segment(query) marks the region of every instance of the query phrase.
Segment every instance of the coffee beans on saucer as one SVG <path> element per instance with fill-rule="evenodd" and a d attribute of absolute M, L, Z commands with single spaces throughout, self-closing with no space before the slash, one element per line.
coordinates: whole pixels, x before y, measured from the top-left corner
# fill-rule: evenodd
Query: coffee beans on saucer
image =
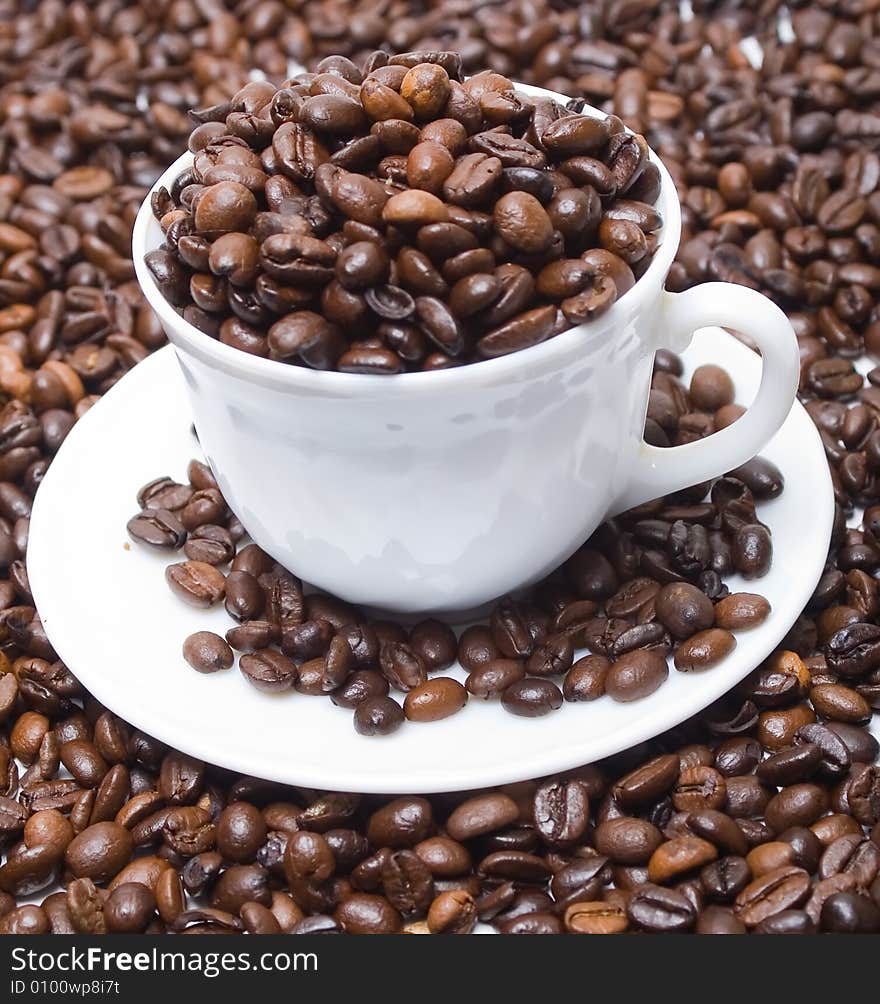
<path fill-rule="evenodd" d="M 470 699 L 497 701 L 502 709 L 521 718 L 543 718 L 569 703 L 592 701 L 606 695 L 617 702 L 635 702 L 656 692 L 669 676 L 668 656 L 677 672 L 694 673 L 713 669 L 735 648 L 737 632 L 760 625 L 770 613 L 769 602 L 756 591 L 731 592 L 723 580 L 734 572 L 750 580 L 763 577 L 772 562 L 772 534 L 757 514 L 759 501 L 779 496 L 784 482 L 776 466 L 760 456 L 728 476 L 626 513 L 600 528 L 568 562 L 524 596 L 499 600 L 485 623 L 468 627 L 458 636 L 438 618 L 425 618 L 411 627 L 373 619 L 338 598 L 304 591 L 300 580 L 243 537 L 243 528 L 227 507 L 208 467 L 196 460 L 189 465 L 187 484 L 160 476 L 136 493 L 142 510 L 127 523 L 133 540 L 170 554 L 182 548 L 187 559 L 169 563 L 164 576 L 173 593 L 195 609 L 223 605 L 234 623 L 223 637 L 198 630 L 183 643 L 183 657 L 197 672 L 212 673 L 232 666 L 236 649 L 241 673 L 257 690 L 324 696 L 353 713 L 354 729 L 364 736 L 387 736 L 407 722 L 437 722 L 463 710 Z M 736 419 L 733 384 L 727 372 L 715 365 L 700 366 L 685 385 L 679 358 L 664 351 L 656 359 L 646 423 L 646 437 L 662 447 L 693 441 Z M 457 662 L 468 675 L 461 681 L 442 674 Z"/>
<path fill-rule="evenodd" d="M 580 114 L 584 102 L 528 97 L 503 75 L 489 70 L 464 79 L 458 52 L 433 52 L 374 53 L 359 67 L 341 56 L 319 72 L 298 74 L 277 88 L 268 82 L 249 82 L 226 102 L 191 113 L 198 124 L 188 140 L 194 163 L 167 189 L 154 192 L 152 206 L 165 234 L 165 244 L 145 257 L 162 294 L 197 328 L 242 351 L 316 369 L 383 374 L 444 368 L 513 353 L 603 314 L 648 269 L 663 222 L 655 207 L 661 180 L 642 137 L 626 131 L 620 118 Z"/>

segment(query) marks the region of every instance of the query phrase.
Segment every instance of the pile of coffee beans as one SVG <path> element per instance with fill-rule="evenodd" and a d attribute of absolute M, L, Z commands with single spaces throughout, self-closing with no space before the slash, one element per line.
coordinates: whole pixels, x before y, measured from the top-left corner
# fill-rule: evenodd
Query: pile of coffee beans
<path fill-rule="evenodd" d="M 42 676 L 55 704 L 31 699 L 38 657 L 22 657 L 17 670 L 24 697 L 3 686 L 0 707 L 9 726 L 9 745 L 2 748 L 5 795 L 0 796 L 0 829 L 7 856 L 0 868 L 0 933 L 469 933 L 479 920 L 509 934 L 661 932 L 742 933 L 877 932 L 880 924 L 880 770 L 874 765 L 879 745 L 864 726 L 871 707 L 851 686 L 833 682 L 821 656 L 805 661 L 788 650 L 743 685 L 736 696 L 702 718 L 612 760 L 555 777 L 454 795 L 385 797 L 313 792 L 226 773 L 173 750 L 130 727 L 68 681 L 64 697 L 60 670 Z M 17 905 L 60 881 L 65 887 L 30 905 Z"/>
<path fill-rule="evenodd" d="M 228 508 L 210 469 L 197 459 L 189 463 L 187 484 L 162 476 L 143 486 L 136 496 L 140 511 L 127 522 L 131 538 L 156 550 L 183 551 L 186 559 L 166 566 L 165 580 L 180 600 L 202 610 L 222 603 L 236 624 L 223 636 L 198 630 L 183 645 L 183 657 L 197 672 L 210 673 L 231 668 L 239 651 L 239 670 L 258 690 L 327 696 L 338 706 L 352 710 L 355 730 L 364 735 L 388 735 L 404 723 L 438 721 L 461 711 L 469 699 L 498 700 L 503 709 L 521 717 L 543 717 L 570 702 L 594 701 L 606 694 L 616 701 L 631 702 L 652 695 L 667 679 L 669 654 L 679 672 L 713 669 L 736 645 L 735 633 L 761 624 L 771 612 L 769 602 L 757 592 L 730 592 L 723 578 L 734 572 L 751 581 L 765 575 L 772 562 L 772 534 L 757 516 L 757 501 L 779 497 L 784 487 L 779 468 L 760 456 L 723 478 L 634 509 L 602 526 L 570 560 L 523 596 L 502 598 L 485 623 L 468 626 L 458 637 L 449 625 L 433 617 L 407 628 L 393 621 L 370 619 L 360 610 L 330 595 L 304 592 L 301 581 L 246 538 L 241 522 Z M 663 446 L 694 441 L 736 421 L 744 410 L 734 402 L 734 385 L 727 371 L 711 363 L 697 368 L 686 386 L 680 358 L 665 350 L 656 359 L 646 423 L 647 438 Z M 457 663 L 467 674 L 463 684 L 451 676 L 434 676 Z M 405 694 L 402 705 L 390 693 Z"/>
<path fill-rule="evenodd" d="M 499 356 L 538 344 L 563 330 L 602 315 L 647 270 L 658 242 L 660 176 L 642 137 L 625 131 L 622 120 L 576 114 L 583 102 L 527 97 L 502 75 L 487 70 L 462 81 L 461 57 L 455 52 L 415 52 L 394 56 L 376 51 L 361 68 L 343 56 L 331 56 L 276 88 L 268 81 L 248 83 L 227 102 L 192 112 L 198 124 L 188 140 L 194 160 L 170 188 L 154 192 L 151 205 L 166 237 L 162 247 L 148 252 L 145 261 L 162 294 L 198 329 L 248 353 L 318 369 L 384 374 L 437 369 Z"/>
<path fill-rule="evenodd" d="M 692 0 L 693 18 L 681 18 L 679 0 L 587 0 L 574 6 L 539 0 L 331 0 L 178 0 L 171 3 L 0 0 L 0 808 L 0 931 L 257 931 L 468 930 L 475 916 L 510 932 L 657 930 L 869 932 L 877 930 L 878 750 L 866 727 L 880 700 L 878 373 L 864 379 L 852 363 L 861 353 L 880 364 L 878 156 L 880 109 L 877 75 L 880 15 L 873 0 Z M 186 112 L 229 102 L 256 70 L 280 88 L 294 59 L 314 70 L 325 56 L 346 55 L 358 64 L 378 46 L 390 52 L 456 50 L 466 75 L 486 70 L 562 92 L 618 115 L 663 157 L 683 201 L 684 238 L 669 282 L 672 289 L 718 277 L 760 288 L 780 304 L 797 328 L 804 363 L 801 395 L 822 435 L 834 479 L 837 515 L 825 576 L 777 655 L 746 684 L 697 720 L 611 761 L 555 778 L 483 792 L 451 822 L 468 795 L 387 799 L 288 789 L 204 767 L 129 727 L 88 696 L 52 651 L 32 602 L 24 563 L 31 499 L 52 457 L 75 420 L 126 371 L 164 341 L 133 280 L 129 232 L 138 206 L 162 171 L 184 150 L 193 124 Z M 693 434 L 683 412 L 662 426 L 656 402 L 646 434 L 674 442 Z M 277 864 L 290 832 L 300 834 L 289 858 L 304 862 L 312 838 L 321 866 Z M 681 801 L 698 768 L 712 807 Z M 231 823 L 262 848 L 250 859 L 229 835 Z M 693 870 L 672 874 L 661 863 L 678 854 Z M 765 58 L 750 62 L 746 34 L 756 34 Z M 586 794 L 590 825 L 580 828 Z"/>

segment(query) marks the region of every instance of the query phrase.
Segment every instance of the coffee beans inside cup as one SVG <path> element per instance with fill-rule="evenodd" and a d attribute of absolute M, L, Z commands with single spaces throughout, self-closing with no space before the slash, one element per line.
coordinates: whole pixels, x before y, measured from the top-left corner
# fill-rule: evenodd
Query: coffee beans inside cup
<path fill-rule="evenodd" d="M 154 192 L 151 207 L 165 234 L 165 243 L 145 257 L 160 292 L 198 329 L 245 352 L 311 368 L 382 374 L 451 367 L 525 349 L 604 313 L 650 265 L 663 222 L 655 207 L 661 180 L 643 137 L 626 131 L 620 118 L 580 114 L 584 102 L 525 96 L 509 78 L 489 70 L 463 79 L 460 56 L 455 52 L 375 53 L 360 67 L 340 57 L 319 73 L 302 73 L 276 87 L 266 81 L 249 83 L 223 104 L 193 111 L 197 125 L 188 140 L 194 163 L 170 187 Z"/>
<path fill-rule="evenodd" d="M 758 504 L 783 492 L 783 477 L 772 463 L 758 457 L 729 476 L 627 512 L 603 526 L 567 563 L 522 597 L 501 599 L 485 622 L 458 632 L 434 617 L 407 628 L 391 620 L 372 621 L 362 611 L 332 596 L 305 592 L 300 580 L 247 540 L 240 522 L 228 509 L 209 467 L 196 460 L 189 465 L 187 484 L 161 476 L 141 488 L 136 498 L 143 508 L 127 522 L 133 540 L 167 553 L 183 550 L 185 559 L 168 565 L 164 574 L 171 590 L 194 610 L 223 605 L 235 623 L 225 636 L 197 630 L 183 644 L 183 657 L 195 671 L 207 674 L 230 668 L 239 652 L 238 669 L 258 690 L 329 697 L 334 704 L 353 712 L 354 729 L 366 736 L 391 734 L 406 722 L 434 722 L 463 710 L 470 699 L 497 701 L 506 712 L 525 718 L 542 717 L 570 704 L 606 696 L 625 703 L 653 695 L 668 677 L 668 655 L 677 672 L 711 671 L 736 647 L 736 633 L 761 624 L 771 612 L 768 601 L 757 592 L 731 592 L 723 579 L 734 572 L 749 580 L 761 579 L 772 562 L 772 533 L 758 516 Z M 700 366 L 685 385 L 679 358 L 664 351 L 656 357 L 645 435 L 659 446 L 677 445 L 708 435 L 740 415 L 729 374 L 717 365 Z M 444 673 L 457 663 L 467 674 L 463 683 Z"/>

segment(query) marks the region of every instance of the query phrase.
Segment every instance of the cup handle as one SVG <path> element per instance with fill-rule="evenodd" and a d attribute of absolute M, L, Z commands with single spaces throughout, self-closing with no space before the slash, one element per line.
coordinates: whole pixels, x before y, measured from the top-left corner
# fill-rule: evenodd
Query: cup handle
<path fill-rule="evenodd" d="M 761 350 L 763 364 L 761 382 L 753 403 L 738 421 L 706 439 L 672 448 L 658 448 L 642 441 L 626 488 L 608 513 L 614 515 L 648 501 L 716 477 L 743 464 L 760 451 L 785 421 L 795 400 L 799 379 L 799 352 L 793 328 L 785 315 L 772 301 L 750 288 L 722 282 L 712 282 L 699 285 L 681 293 L 663 292 L 659 321 L 660 344 L 681 352 L 688 345 L 696 329 L 718 325 L 731 327 L 749 336 Z"/>

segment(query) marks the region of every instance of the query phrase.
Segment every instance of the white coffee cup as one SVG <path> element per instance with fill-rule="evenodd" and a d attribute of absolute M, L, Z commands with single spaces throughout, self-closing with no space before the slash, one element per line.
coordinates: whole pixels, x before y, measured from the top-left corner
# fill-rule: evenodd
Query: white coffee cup
<path fill-rule="evenodd" d="M 660 246 L 644 276 L 600 318 L 512 355 L 447 370 L 386 376 L 315 371 L 249 355 L 209 337 L 184 321 L 161 293 L 144 263 L 144 255 L 164 241 L 147 199 L 139 211 L 133 234 L 133 255 L 139 283 L 175 348 L 186 380 L 201 446 L 230 506 L 259 545 L 304 580 L 354 603 L 407 613 L 466 611 L 542 578 L 574 552 L 607 516 L 734 469 L 757 453 L 784 422 L 795 398 L 800 368 L 795 334 L 784 313 L 761 293 L 733 284 L 710 282 L 677 294 L 662 288 L 679 242 L 681 223 L 677 193 L 665 166 L 651 153 L 662 177 Z M 757 396 L 742 419 L 708 439 L 666 450 L 647 445 L 642 436 L 655 349 L 684 350 L 696 329 L 711 325 L 730 326 L 748 335 L 762 351 L 763 375 Z M 189 152 L 173 163 L 155 185 L 169 187 L 193 159 Z M 518 85 L 523 91 L 566 99 L 541 89 Z"/>

